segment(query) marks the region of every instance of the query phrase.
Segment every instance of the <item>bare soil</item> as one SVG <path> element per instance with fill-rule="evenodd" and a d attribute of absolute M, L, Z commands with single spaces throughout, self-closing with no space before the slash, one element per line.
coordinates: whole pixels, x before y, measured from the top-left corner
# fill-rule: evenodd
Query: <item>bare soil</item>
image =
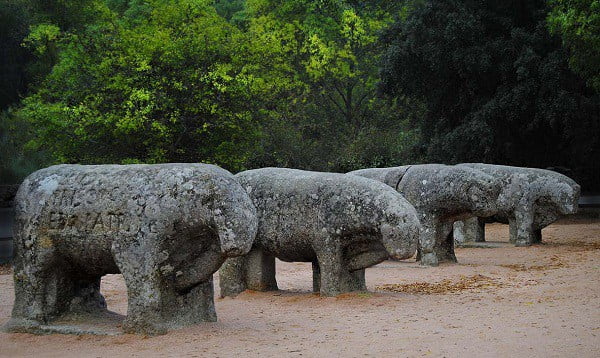
<path fill-rule="evenodd" d="M 544 244 L 525 248 L 508 245 L 508 226 L 499 224 L 488 225 L 486 229 L 487 240 L 500 242 L 497 248 L 457 248 L 458 264 L 445 264 L 435 268 L 421 267 L 412 260 L 387 261 L 367 270 L 367 282 L 370 292 L 346 294 L 332 299 L 311 293 L 311 264 L 277 262 L 279 292 L 246 292 L 235 298 L 215 299 L 219 321 L 195 326 L 154 337 L 127 335 L 110 336 L 53 334 L 44 336 L 0 333 L 0 356 L 73 357 L 141 357 L 164 356 L 215 357 L 325 357 L 329 356 L 374 357 L 600 357 L 600 220 L 591 220 L 564 220 L 543 230 Z M 110 275 L 103 278 L 102 289 L 111 310 L 126 315 L 126 290 L 121 275 Z M 12 278 L 5 268 L 0 273 L 0 326 L 9 319 L 14 297 Z M 218 295 L 218 273 L 215 284 Z"/>

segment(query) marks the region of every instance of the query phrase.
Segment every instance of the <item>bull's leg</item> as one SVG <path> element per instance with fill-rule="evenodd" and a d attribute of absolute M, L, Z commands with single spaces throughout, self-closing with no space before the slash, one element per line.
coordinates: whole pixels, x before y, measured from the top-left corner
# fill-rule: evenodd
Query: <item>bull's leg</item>
<path fill-rule="evenodd" d="M 466 234 L 466 228 L 465 230 L 466 222 L 467 221 L 455 221 L 453 225 L 453 236 L 456 243 L 460 244 L 464 242 L 470 241 L 470 237 Z"/>
<path fill-rule="evenodd" d="M 344 280 L 345 282 L 341 285 L 347 287 L 344 291 L 366 291 L 365 270 L 361 269 L 349 273 L 349 274 Z M 313 274 L 313 292 L 320 292 L 320 288 L 321 278 L 320 270 L 318 262 L 312 262 Z"/>
<path fill-rule="evenodd" d="M 26 299 L 21 302 L 22 292 L 31 290 L 31 286 L 25 287 L 38 279 L 34 276 L 25 282 L 21 281 L 16 288 L 18 294 L 13 314 L 14 319 L 7 328 L 12 331 L 27 331 L 35 333 L 39 324 L 44 324 L 71 312 L 80 313 L 97 313 L 106 311 L 106 302 L 100 292 L 100 278 L 88 279 L 74 278 L 73 274 L 68 265 L 57 263 L 50 268 L 45 270 L 39 291 L 36 295 L 44 302 L 39 303 Z M 29 308 L 23 306 L 26 302 L 33 303 Z"/>
<path fill-rule="evenodd" d="M 421 220 L 423 228 L 420 233 L 419 240 L 419 248 L 417 256 L 417 261 L 421 261 L 421 265 L 428 266 L 438 266 L 439 262 L 436 247 L 436 243 L 441 240 L 440 224 L 437 218 L 432 215 Z M 442 239 L 446 239 L 445 235 Z"/>
<path fill-rule="evenodd" d="M 127 333 L 136 333 L 153 335 L 166 333 L 167 328 L 163 323 L 164 321 L 161 314 L 161 297 L 162 289 L 160 281 L 161 277 L 151 257 L 151 255 L 138 245 L 133 244 L 128 247 L 120 246 L 114 249 L 115 260 L 123 276 L 127 287 L 128 301 L 127 317 L 123 323 L 123 330 Z"/>
<path fill-rule="evenodd" d="M 317 247 L 313 247 L 316 253 L 320 276 L 320 293 L 324 296 L 335 296 L 342 293 L 360 290 L 366 290 L 364 275 L 364 270 L 357 270 L 351 273 L 344 260 L 341 242 L 335 238 L 328 237 Z"/>
<path fill-rule="evenodd" d="M 342 278 L 344 275 L 343 271 L 344 271 L 341 249 L 341 245 L 333 240 L 326 240 L 330 242 L 324 243 L 323 247 L 318 248 L 316 252 L 318 264 L 320 271 L 320 294 L 324 296 L 335 296 L 341 293 L 345 292 L 342 287 Z"/>
<path fill-rule="evenodd" d="M 248 289 L 259 291 L 274 291 L 278 290 L 276 279 L 275 257 L 266 253 L 260 248 L 253 249 L 247 254 L 246 261 L 246 274 L 245 281 Z"/>
<path fill-rule="evenodd" d="M 359 269 L 348 273 L 350 274 L 346 278 L 346 286 L 348 291 L 367 291 L 366 285 L 365 274 L 365 269 Z"/>
<path fill-rule="evenodd" d="M 445 223 L 440 223 L 438 229 L 438 234 L 435 242 L 434 251 L 439 262 L 457 262 L 454 250 L 453 226 L 453 222 L 447 222 Z"/>
<path fill-rule="evenodd" d="M 212 275 L 208 275 L 206 281 L 187 286 L 182 290 L 180 286 L 176 284 L 174 277 L 181 276 L 184 272 L 171 272 L 174 268 L 165 262 L 159 239 L 152 236 L 140 237 L 114 241 L 112 250 L 116 263 L 126 282 L 128 295 L 128 306 L 127 317 L 123 324 L 123 330 L 128 333 L 137 333 L 153 335 L 166 333 L 167 329 L 175 328 L 206 321 L 216 321 L 214 306 Z"/>
<path fill-rule="evenodd" d="M 468 224 L 467 222 L 468 227 L 465 229 L 470 233 L 468 234 L 473 236 L 475 242 L 485 242 L 485 222 L 484 218 L 477 217 L 472 219 L 472 221 L 467 220 Z"/>
<path fill-rule="evenodd" d="M 73 287 L 72 296 L 70 300 L 69 311 L 74 312 L 82 312 L 93 313 L 105 311 L 107 307 L 106 302 L 100 291 L 100 287 L 101 277 L 85 280 L 75 280 L 73 283 Z"/>
<path fill-rule="evenodd" d="M 246 259 L 245 255 L 240 257 L 230 258 L 226 260 L 219 270 L 220 290 L 220 297 L 234 297 L 247 289 L 245 278 L 246 276 Z"/>
<path fill-rule="evenodd" d="M 195 285 L 188 290 L 182 292 L 174 289 L 172 285 L 166 284 L 160 284 L 159 308 L 161 320 L 158 327 L 168 329 L 174 329 L 204 322 L 215 322 L 217 319 L 214 303 L 214 289 L 212 275 L 208 280 L 199 283 Z"/>
<path fill-rule="evenodd" d="M 50 241 L 38 237 L 32 236 L 25 239 L 17 228 L 15 235 L 14 285 L 15 299 L 11 319 L 3 329 L 13 332 L 35 332 L 39 325 L 47 323 L 56 313 L 56 297 L 52 297 L 53 291 L 55 295 L 56 289 L 53 285 L 57 282 L 54 278 L 56 271 L 54 266 L 56 253 Z"/>
<path fill-rule="evenodd" d="M 526 207 L 521 210 L 515 211 L 515 215 L 514 222 L 511 228 L 511 242 L 514 242 L 515 246 L 528 246 L 532 245 L 535 239 L 534 231 L 533 226 L 533 210 Z M 509 225 L 511 224 L 509 219 Z"/>
<path fill-rule="evenodd" d="M 166 333 L 167 329 L 173 329 L 208 321 L 216 321 L 216 314 L 214 306 L 214 292 L 212 274 L 216 265 L 223 262 L 221 256 L 212 254 L 202 255 L 199 259 L 206 259 L 204 266 L 191 269 L 183 267 L 179 270 L 175 269 L 165 258 L 163 247 L 158 236 L 147 236 L 114 241 L 112 249 L 115 261 L 126 282 L 128 295 L 128 306 L 127 317 L 123 324 L 123 330 L 128 333 L 137 333 L 153 335 Z"/>
<path fill-rule="evenodd" d="M 313 282 L 313 292 L 320 292 L 320 286 L 321 276 L 318 261 L 314 261 L 312 262 Z"/>
<path fill-rule="evenodd" d="M 14 263 L 14 285 L 15 297 L 11 320 L 5 325 L 4 330 L 11 332 L 30 332 L 40 325 L 46 323 L 47 317 L 44 311 L 45 302 L 44 295 L 44 280 L 43 275 L 40 270 L 29 267 L 26 268 L 22 262 L 19 261 L 23 258 L 16 256 Z"/>
<path fill-rule="evenodd" d="M 509 224 L 510 242 L 518 246 L 530 246 L 531 244 L 541 242 L 541 230 L 535 230 L 529 227 L 525 226 L 520 222 L 515 219 L 509 219 Z M 519 244 L 518 241 L 519 235 L 522 237 L 519 240 Z"/>
<path fill-rule="evenodd" d="M 123 324 L 123 332 L 154 335 L 166 333 L 167 329 L 173 329 L 208 321 L 212 322 L 216 321 L 216 314 L 214 306 L 214 292 L 212 278 L 196 285 L 184 292 L 176 291 L 173 285 L 162 279 L 159 272 L 145 267 L 138 267 L 139 271 L 129 269 L 123 265 L 122 272 L 128 288 L 128 304 L 127 317 Z"/>
<path fill-rule="evenodd" d="M 454 237 L 457 243 L 467 242 L 485 242 L 485 222 L 482 218 L 474 217 L 458 222 L 454 223 Z"/>
<path fill-rule="evenodd" d="M 72 269 L 68 264 L 57 262 L 52 267 L 45 279 L 45 306 L 46 316 L 53 319 L 69 313 L 89 313 L 94 314 L 106 311 L 106 303 L 104 298 L 100 292 L 100 283 L 101 277 L 80 277 L 76 269 Z"/>

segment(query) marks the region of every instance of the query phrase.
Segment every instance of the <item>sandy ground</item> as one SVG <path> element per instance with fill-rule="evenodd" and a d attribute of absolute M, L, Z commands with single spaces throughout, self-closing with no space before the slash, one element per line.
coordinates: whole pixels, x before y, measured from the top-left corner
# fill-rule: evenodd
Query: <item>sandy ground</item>
<path fill-rule="evenodd" d="M 571 220 L 551 225 L 543 231 L 545 243 L 534 247 L 518 248 L 505 244 L 498 248 L 457 248 L 458 264 L 446 264 L 436 268 L 424 268 L 409 260 L 401 262 L 388 261 L 367 270 L 367 282 L 370 292 L 343 295 L 336 298 L 323 298 L 311 293 L 310 263 L 277 263 L 280 292 L 246 292 L 236 298 L 215 299 L 219 321 L 191 327 L 156 337 L 145 337 L 133 335 L 107 336 L 34 335 L 0 333 L 0 356 L 97 357 L 129 356 L 134 357 L 169 356 L 212 357 L 325 357 L 329 356 L 364 357 L 600 357 L 600 220 Z M 104 277 L 102 289 L 110 309 L 122 314 L 126 313 L 125 287 L 120 274 Z M 14 297 L 12 276 L 0 271 L 0 325 L 8 321 Z M 486 228 L 489 241 L 508 241 L 507 225 L 494 224 Z"/>

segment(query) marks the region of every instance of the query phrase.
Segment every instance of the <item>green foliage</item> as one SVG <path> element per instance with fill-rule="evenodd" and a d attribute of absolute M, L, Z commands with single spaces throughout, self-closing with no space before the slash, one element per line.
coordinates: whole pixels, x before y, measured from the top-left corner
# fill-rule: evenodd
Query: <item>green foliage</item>
<path fill-rule="evenodd" d="M 36 24 L 53 24 L 65 31 L 70 31 L 79 30 L 96 21 L 97 11 L 104 7 L 104 1 L 100 0 L 18 0 L 27 5 L 29 9 L 30 13 Z"/>
<path fill-rule="evenodd" d="M 588 161 L 600 154 L 600 115 L 598 95 L 599 71 L 598 0 L 535 0 L 418 0 L 390 1 L 318 0 L 0 0 L 0 87 L 2 180 L 16 180 L 37 166 L 50 162 L 103 163 L 212 162 L 234 171 L 255 167 L 280 166 L 317 170 L 344 171 L 373 166 L 389 166 L 425 161 L 483 161 L 530 166 L 561 166 L 573 168 L 586 189 L 600 181 L 600 165 Z"/>
<path fill-rule="evenodd" d="M 26 145 L 29 139 L 32 135 L 32 129 L 29 123 L 18 117 L 12 110 L 10 109 L 0 112 L 0 183 L 16 184 L 21 182 L 27 175 L 33 171 L 42 167 L 51 160 L 45 152 L 34 150 Z"/>
<path fill-rule="evenodd" d="M 583 77 L 588 80 L 588 84 L 592 87 L 600 94 L 600 0 L 551 0 L 552 9 L 548 16 L 548 24 L 551 32 L 560 34 L 563 40 L 564 45 L 571 50 L 570 64 L 572 69 Z"/>
<path fill-rule="evenodd" d="M 246 2 L 245 0 L 214 0 L 214 6 L 217 13 L 228 21 L 232 23 L 241 28 L 245 28 L 249 19 L 246 10 L 245 6 Z"/>
<path fill-rule="evenodd" d="M 600 166 L 589 162 L 589 158 L 600 156 L 600 138 L 592 133 L 600 133 L 600 101 L 568 67 L 568 55 L 558 40 L 548 34 L 545 21 L 547 10 L 545 1 L 485 1 L 431 0 L 418 7 L 403 21 L 396 22 L 384 37 L 387 47 L 382 72 L 382 89 L 389 94 L 420 98 L 426 103 L 427 113 L 420 125 L 422 133 L 422 153 L 431 161 L 449 162 L 482 161 L 534 167 L 559 166 L 573 168 L 588 190 L 594 186 L 594 178 L 600 177 Z"/>
<path fill-rule="evenodd" d="M 400 5 L 391 6 L 389 2 L 315 1 L 287 1 L 251 0 L 246 4 L 250 20 L 248 30 L 253 41 L 251 48 L 256 49 L 267 46 L 256 61 L 266 60 L 258 68 L 270 68 L 269 74 L 261 73 L 260 77 L 274 78 L 276 87 L 271 92 L 268 125 L 265 131 L 264 150 L 253 161 L 253 166 L 273 165 L 298 167 L 317 170 L 344 170 L 365 164 L 393 165 L 407 161 L 407 155 L 397 155 L 398 148 L 407 148 L 405 132 L 414 136 L 417 132 L 409 130 L 406 118 L 419 112 L 408 112 L 412 107 L 397 108 L 397 103 L 377 98 L 378 66 L 381 50 L 378 40 L 379 34 L 391 21 L 394 13 Z M 373 158 L 368 160 L 370 154 L 358 150 L 372 150 Z M 386 152 L 385 157 L 375 153 Z M 386 139 L 379 138 L 384 132 Z"/>
<path fill-rule="evenodd" d="M 413 100 L 389 101 L 377 97 L 377 65 L 380 53 L 379 32 L 390 23 L 394 13 L 407 8 L 385 1 L 361 2 L 329 0 L 324 1 L 216 0 L 127 0 L 19 0 L 20 10 L 10 9 L 11 16 L 28 18 L 15 40 L 16 48 L 30 57 L 21 72 L 29 74 L 21 93 L 26 94 L 17 113 L 29 127 L 27 148 L 49 153 L 55 162 L 100 163 L 195 161 L 213 162 L 232 170 L 268 165 L 290 166 L 308 169 L 349 170 L 365 165 L 390 165 L 408 161 L 418 131 L 410 129 L 415 117 L 423 114 L 422 103 Z"/>
<path fill-rule="evenodd" d="M 40 53 L 49 43 L 60 48 L 59 59 L 36 93 L 23 100 L 24 106 L 20 113 L 38 128 L 38 137 L 31 145 L 49 148 L 58 162 L 99 163 L 140 161 L 152 163 L 169 161 L 176 162 L 200 161 L 218 163 L 232 170 L 241 170 L 253 148 L 252 143 L 257 131 L 252 100 L 253 92 L 248 90 L 252 79 L 245 74 L 238 50 L 241 39 L 239 31 L 220 18 L 206 0 L 157 1 L 144 2 L 141 9 L 136 1 L 131 3 L 135 8 L 120 7 L 121 13 L 104 6 L 97 9 L 96 21 L 80 31 L 55 35 L 55 28 L 43 25 L 34 28 L 27 41 Z"/>

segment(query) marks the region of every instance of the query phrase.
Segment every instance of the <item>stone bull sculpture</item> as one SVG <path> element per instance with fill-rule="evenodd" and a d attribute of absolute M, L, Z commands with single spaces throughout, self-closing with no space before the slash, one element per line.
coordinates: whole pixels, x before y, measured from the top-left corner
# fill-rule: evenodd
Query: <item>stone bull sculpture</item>
<path fill-rule="evenodd" d="M 259 224 L 256 240 L 248 255 L 227 260 L 220 270 L 221 296 L 234 296 L 246 289 L 265 291 L 277 289 L 275 274 L 275 258 L 290 262 L 313 262 L 313 290 L 327 296 L 358 290 L 366 290 L 364 269 L 385 260 L 391 255 L 400 259 L 412 256 L 416 250 L 420 225 L 414 208 L 400 195 L 388 187 L 378 182 L 363 178 L 334 173 L 321 173 L 289 169 L 266 168 L 238 173 L 236 177 L 249 194 L 257 209 Z"/>
<path fill-rule="evenodd" d="M 456 261 L 452 231 L 453 222 L 475 216 L 488 216 L 494 212 L 494 205 L 499 192 L 498 182 L 491 176 L 480 171 L 466 167 L 460 167 L 435 164 L 423 164 L 397 167 L 364 169 L 347 173 L 378 180 L 394 188 L 406 198 L 416 209 L 423 228 L 419 240 L 419 253 L 417 259 L 421 261 L 421 265 L 437 266 L 440 261 Z"/>
<path fill-rule="evenodd" d="M 228 257 L 245 254 L 250 248 L 257 229 L 256 211 L 249 197 L 229 172 L 215 166 L 200 164 L 164 164 L 160 165 L 99 165 L 95 166 L 63 165 L 50 167 L 33 173 L 23 182 L 16 197 L 15 248 L 16 252 L 14 266 L 15 302 L 11 319 L 4 329 L 10 331 L 40 333 L 45 331 L 44 325 L 67 314 L 100 314 L 106 311 L 106 305 L 100 291 L 100 277 L 106 274 L 122 273 L 127 286 L 128 298 L 127 316 L 122 326 L 125 332 L 152 334 L 160 334 L 169 329 L 205 321 L 215 321 L 212 275 Z"/>
<path fill-rule="evenodd" d="M 484 226 L 486 222 L 500 222 L 509 224 L 510 230 L 510 241 L 517 246 L 528 246 L 541 241 L 541 230 L 564 215 L 576 213 L 580 190 L 580 186 L 567 176 L 549 170 L 475 163 L 467 163 L 459 166 L 477 169 L 495 177 L 501 181 L 501 190 L 493 216 L 486 218 L 477 218 L 468 220 L 455 226 L 456 237 L 462 238 L 466 241 L 484 241 Z"/>

